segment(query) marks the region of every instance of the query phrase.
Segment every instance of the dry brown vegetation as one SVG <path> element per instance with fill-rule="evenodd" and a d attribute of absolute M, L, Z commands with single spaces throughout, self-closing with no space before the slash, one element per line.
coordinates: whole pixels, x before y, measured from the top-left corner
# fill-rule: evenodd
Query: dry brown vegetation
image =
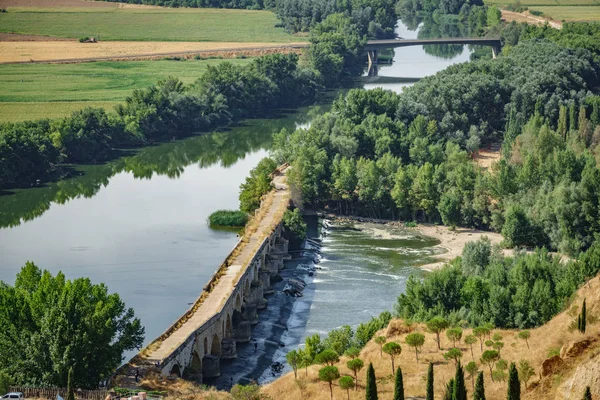
<path fill-rule="evenodd" d="M 600 395 L 600 383 L 597 379 L 598 360 L 600 332 L 600 323 L 589 324 L 585 335 L 575 330 L 569 330 L 583 298 L 587 298 L 588 314 L 593 322 L 600 314 L 600 279 L 596 277 L 580 289 L 574 299 L 571 307 L 540 328 L 532 330 L 528 348 L 525 342 L 517 337 L 518 330 L 494 330 L 502 335 L 505 346 L 501 351 L 502 358 L 509 362 L 517 362 L 523 359 L 528 360 L 535 370 L 535 376 L 529 381 L 529 391 L 522 387 L 522 399 L 547 399 L 580 398 L 586 385 L 591 385 L 594 396 Z M 455 367 L 453 362 L 444 360 L 442 351 L 438 351 L 433 334 L 427 332 L 423 324 L 415 324 L 409 327 L 401 320 L 394 320 L 387 329 L 378 333 L 386 336 L 388 341 L 396 341 L 402 345 L 402 353 L 395 363 L 402 368 L 407 396 L 425 396 L 425 378 L 429 361 L 435 364 L 435 382 L 436 398 L 441 398 L 445 383 L 454 375 Z M 291 373 L 266 386 L 263 391 L 275 399 L 297 400 L 306 399 L 330 399 L 327 384 L 317 381 L 318 365 L 309 367 L 307 377 L 303 371 L 299 371 L 299 378 L 305 379 L 307 384 L 303 397 Z M 385 354 L 381 358 L 378 344 L 370 342 L 360 354 L 366 364 L 372 362 L 376 372 L 380 400 L 393 399 L 393 382 L 390 359 Z M 485 374 L 486 397 L 491 400 L 506 398 L 506 382 L 492 382 L 487 367 L 479 367 Z M 541 363 L 548 358 L 549 351 L 559 352 L 563 347 L 563 366 L 550 375 L 540 378 Z M 414 350 L 404 343 L 409 330 L 421 332 L 426 336 L 425 344 L 416 363 Z M 463 365 L 474 359 L 478 364 L 481 353 L 479 344 L 473 345 L 474 357 L 470 354 L 468 346 L 461 342 Z M 364 399 L 365 369 L 360 372 L 359 379 L 360 390 L 350 392 L 350 399 Z M 570 344 L 587 340 L 581 353 L 568 356 L 565 353 Z M 346 366 L 347 358 L 343 357 L 337 365 L 342 375 L 352 373 Z M 345 399 L 347 394 L 336 385 L 334 389 L 334 399 Z M 442 346 L 447 350 L 452 345 L 443 333 Z M 463 338 L 471 333 L 471 329 L 464 329 Z M 471 393 L 471 380 L 466 379 L 467 387 Z M 586 362 L 584 366 L 575 374 L 576 368 Z"/>

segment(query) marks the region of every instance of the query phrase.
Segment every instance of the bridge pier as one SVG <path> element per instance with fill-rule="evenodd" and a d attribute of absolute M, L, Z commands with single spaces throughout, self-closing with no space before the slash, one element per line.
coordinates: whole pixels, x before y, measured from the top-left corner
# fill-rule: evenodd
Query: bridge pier
<path fill-rule="evenodd" d="M 378 63 L 378 50 L 374 49 L 372 50 L 367 50 L 368 62 L 369 67 Z"/>
<path fill-rule="evenodd" d="M 203 378 L 215 378 L 220 376 L 220 357 L 212 355 L 205 355 L 202 360 L 202 372 Z"/>
<path fill-rule="evenodd" d="M 275 292 L 274 291 L 271 285 L 270 278 L 271 274 L 270 273 L 267 269 L 260 269 L 259 271 L 259 275 L 263 290 L 263 295 L 267 294 L 271 294 Z"/>
<path fill-rule="evenodd" d="M 221 341 L 221 354 L 220 358 L 223 359 L 233 359 L 237 358 L 236 344 L 236 340 L 232 338 L 226 338 Z"/>
<path fill-rule="evenodd" d="M 496 59 L 498 55 L 499 55 L 501 51 L 501 47 L 499 46 L 493 46 L 491 47 L 492 51 L 492 58 L 495 59 Z"/>

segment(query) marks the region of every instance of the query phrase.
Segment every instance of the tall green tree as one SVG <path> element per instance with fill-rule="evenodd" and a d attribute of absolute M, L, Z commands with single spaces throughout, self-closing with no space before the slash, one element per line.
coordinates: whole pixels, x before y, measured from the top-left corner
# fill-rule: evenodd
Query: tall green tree
<path fill-rule="evenodd" d="M 353 378 L 349 376 L 342 376 L 339 380 L 339 384 L 340 388 L 347 391 L 347 396 L 348 400 L 350 399 L 349 390 L 356 385 Z"/>
<path fill-rule="evenodd" d="M 126 308 L 118 294 L 108 294 L 108 288 L 103 284 L 93 284 L 88 278 L 81 278 L 70 281 L 60 272 L 55 276 L 38 268 L 35 264 L 28 262 L 17 276 L 14 287 L 4 284 L 0 284 L 0 317 L 3 328 L 0 332 L 0 358 L 6 371 L 17 385 L 66 386 L 69 370 L 72 366 L 74 372 L 73 385 L 83 388 L 96 388 L 101 381 L 109 377 L 122 362 L 124 352 L 140 348 L 144 337 L 144 329 L 131 308 Z"/>
<path fill-rule="evenodd" d="M 440 333 L 447 329 L 449 325 L 448 321 L 445 318 L 437 316 L 430 319 L 426 324 L 427 328 L 430 332 L 435 333 L 437 342 L 438 350 L 441 350 L 440 339 Z"/>
<path fill-rule="evenodd" d="M 402 371 L 400 367 L 398 367 L 396 371 L 395 378 L 394 395 L 393 400 L 403 400 L 405 399 L 404 395 L 404 391 L 403 380 Z"/>
<path fill-rule="evenodd" d="M 358 380 L 357 375 L 360 370 L 364 367 L 364 363 L 361 359 L 357 358 L 353 358 L 355 359 L 352 359 L 347 362 L 347 366 L 354 374 L 355 386 L 355 390 L 357 390 L 358 384 Z"/>
<path fill-rule="evenodd" d="M 320 381 L 328 383 L 330 391 L 330 398 L 333 399 L 332 386 L 333 381 L 340 378 L 340 374 L 338 368 L 334 366 L 325 366 L 319 370 L 318 376 Z"/>
<path fill-rule="evenodd" d="M 377 387 L 375 373 L 372 363 L 370 362 L 367 370 L 366 385 L 366 391 L 365 400 L 377 400 L 378 398 Z"/>
<path fill-rule="evenodd" d="M 294 374 L 295 379 L 297 379 L 297 373 L 298 367 L 301 362 L 301 358 L 300 355 L 297 350 L 292 350 L 286 354 L 286 359 L 289 365 L 292 367 Z"/>
<path fill-rule="evenodd" d="M 433 364 L 431 361 L 429 364 L 427 376 L 426 387 L 426 400 L 434 400 L 434 369 Z"/>
<path fill-rule="evenodd" d="M 390 355 L 392 368 L 392 373 L 394 372 L 395 368 L 395 357 L 401 354 L 402 350 L 401 345 L 396 342 L 388 342 L 383 346 L 383 350 L 386 354 Z"/>
<path fill-rule="evenodd" d="M 484 372 L 480 371 L 477 377 L 475 388 L 473 396 L 473 400 L 486 400 L 485 394 L 484 383 L 484 378 L 483 373 Z"/>
<path fill-rule="evenodd" d="M 419 349 L 424 345 L 425 337 L 423 334 L 417 332 L 413 332 L 413 333 L 408 334 L 405 340 L 406 342 L 409 346 L 414 348 L 415 350 L 416 361 L 418 362 L 419 358 L 418 357 Z"/>
<path fill-rule="evenodd" d="M 70 367 L 68 372 L 67 387 L 67 395 L 66 400 L 75 400 L 74 390 L 73 379 L 73 369 L 74 368 Z"/>
<path fill-rule="evenodd" d="M 467 392 L 464 377 L 464 371 L 462 366 L 459 361 L 456 367 L 453 389 L 453 393 L 452 398 L 454 400 L 467 400 Z"/>
<path fill-rule="evenodd" d="M 514 362 L 510 364 L 509 373 L 507 400 L 520 400 L 520 383 L 517 368 Z"/>

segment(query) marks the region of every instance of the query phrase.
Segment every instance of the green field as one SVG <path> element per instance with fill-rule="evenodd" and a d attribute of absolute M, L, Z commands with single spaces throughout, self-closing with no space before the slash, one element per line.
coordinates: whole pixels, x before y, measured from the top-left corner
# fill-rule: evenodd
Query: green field
<path fill-rule="evenodd" d="M 152 9 L 116 9 L 93 8 L 88 9 L 50 8 L 46 9 L 28 8 L 10 8 L 7 13 L 0 13 L 0 32 L 42 35 L 69 38 L 77 38 L 87 36 L 97 37 L 102 40 L 157 41 L 263 42 L 283 43 L 304 40 L 289 34 L 282 28 L 275 27 L 278 21 L 274 13 L 267 11 L 210 9 L 197 9 L 193 8 L 179 9 L 162 8 Z"/>
<path fill-rule="evenodd" d="M 134 89 L 147 87 L 168 76 L 177 77 L 187 84 L 195 81 L 204 71 L 208 65 L 217 65 L 225 60 L 190 60 L 186 61 L 151 61 L 103 62 L 72 64 L 42 64 L 0 65 L 0 122 L 12 122 L 31 119 L 60 117 L 68 115 L 73 111 L 89 106 L 96 106 L 109 108 L 123 101 Z M 249 63 L 250 59 L 233 59 L 228 61 L 237 64 Z"/>
<path fill-rule="evenodd" d="M 540 6 L 530 7 L 530 10 L 540 11 L 544 13 L 544 15 L 555 20 L 578 21 L 600 21 L 600 5 L 595 6 Z"/>

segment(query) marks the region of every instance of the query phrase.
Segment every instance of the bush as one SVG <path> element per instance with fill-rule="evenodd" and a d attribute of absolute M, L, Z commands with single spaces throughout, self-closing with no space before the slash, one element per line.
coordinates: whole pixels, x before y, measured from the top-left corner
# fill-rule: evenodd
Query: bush
<path fill-rule="evenodd" d="M 0 371 L 0 393 L 5 393 L 9 392 L 11 383 L 11 379 L 9 375 L 4 371 Z"/>
<path fill-rule="evenodd" d="M 283 222 L 285 227 L 290 230 L 295 237 L 301 240 L 305 238 L 307 230 L 307 226 L 302 217 L 301 211 L 297 208 L 293 211 L 287 209 L 283 217 Z"/>
<path fill-rule="evenodd" d="M 87 42 L 90 38 L 87 36 L 83 37 L 81 37 L 79 38 L 79 42 L 82 43 Z"/>
<path fill-rule="evenodd" d="M 242 211 L 236 210 L 219 210 L 212 213 L 208 218 L 209 226 L 213 227 L 216 226 L 241 227 L 245 226 L 248 221 L 248 215 Z"/>

